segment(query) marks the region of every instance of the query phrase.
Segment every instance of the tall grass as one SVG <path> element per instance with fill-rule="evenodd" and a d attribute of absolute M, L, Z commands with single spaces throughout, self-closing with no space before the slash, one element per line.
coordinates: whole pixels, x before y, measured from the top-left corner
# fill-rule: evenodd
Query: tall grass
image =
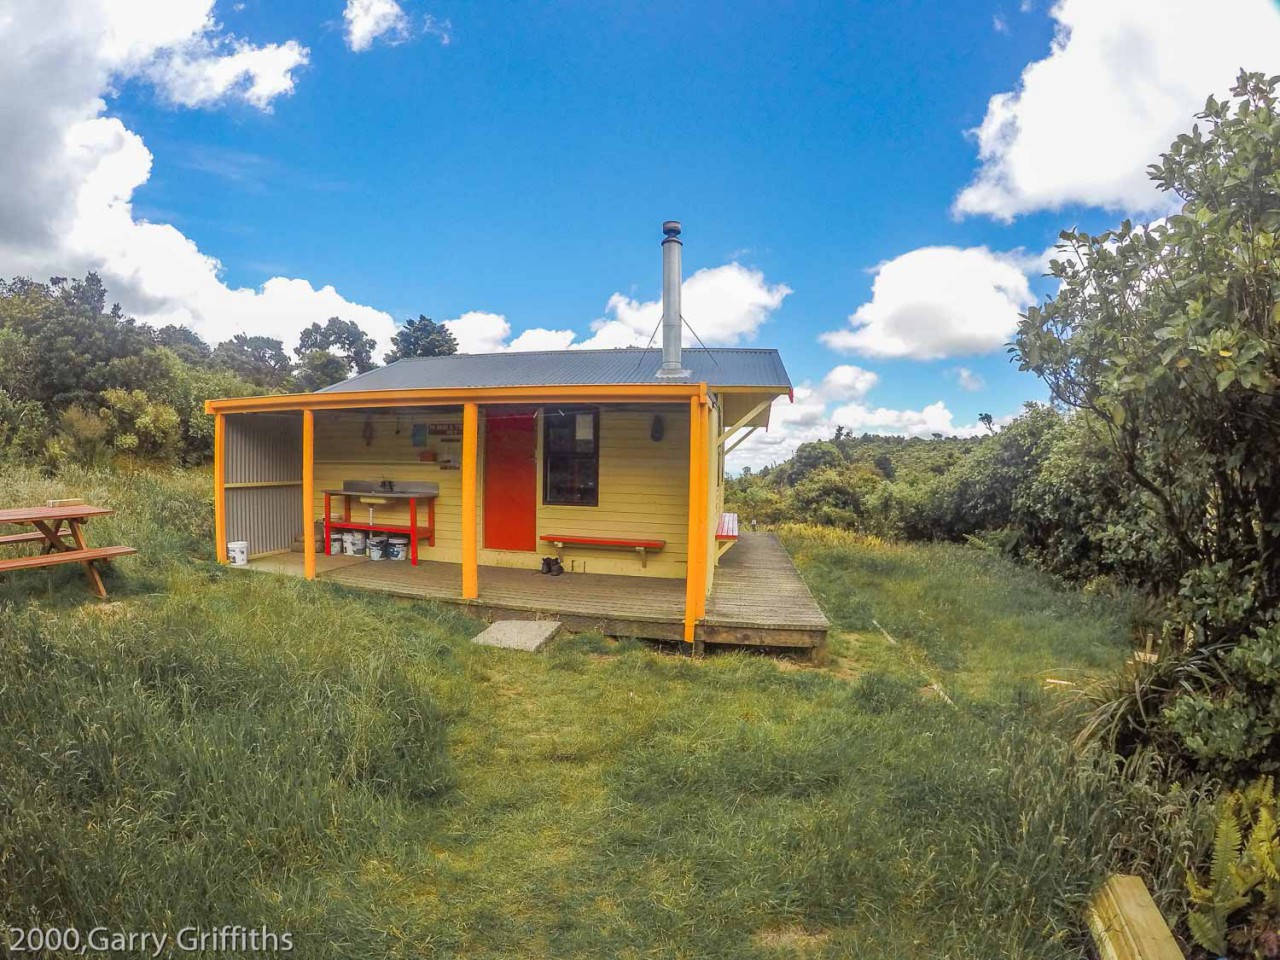
<path fill-rule="evenodd" d="M 129 542 L 142 552 L 120 564 L 107 604 L 89 597 L 76 571 L 26 573 L 0 583 L 0 914 L 8 922 L 148 929 L 233 923 L 293 931 L 299 957 L 625 957 L 932 956 L 1064 960 L 1084 955 L 1080 905 L 1108 870 L 1138 870 L 1171 907 L 1204 818 L 1201 798 L 1169 788 L 1157 763 L 1116 770 L 1101 752 L 1073 753 L 1039 676 L 1100 669 L 1125 656 L 1125 603 L 1081 599 L 976 552 L 829 539 L 805 529 L 784 532 L 801 568 L 837 625 L 832 666 L 820 670 L 738 652 L 697 662 L 597 636 L 561 637 L 539 657 L 469 644 L 479 625 L 455 613 L 312 583 L 221 569 L 211 562 L 207 477 L 194 474 L 71 473 L 52 481 L 10 469 L 0 506 L 74 494 L 118 508 L 116 516 L 91 526 L 94 542 Z M 926 690 L 924 672 L 942 681 L 951 703 Z"/>
<path fill-rule="evenodd" d="M 297 931 L 312 945 L 307 955 L 338 956 L 381 948 L 386 933 L 351 919 L 349 902 L 316 896 L 332 875 L 354 870 L 411 826 L 409 816 L 437 804 L 455 779 L 447 748 L 448 713 L 424 682 L 422 662 L 430 660 L 432 677 L 448 680 L 450 625 L 389 604 L 355 617 L 343 597 L 310 585 L 236 576 L 187 559 L 208 552 L 207 487 L 197 475 L 137 473 L 123 478 L 83 472 L 49 483 L 21 474 L 4 491 L 11 504 L 73 493 L 118 508 L 116 516 L 90 525 L 97 542 L 130 542 L 142 552 L 110 581 L 114 599 L 106 605 L 88 598 L 79 577 L 36 572 L 7 580 L 0 606 L 0 914 L 7 922 L 170 930 L 187 923 L 254 922 Z"/>

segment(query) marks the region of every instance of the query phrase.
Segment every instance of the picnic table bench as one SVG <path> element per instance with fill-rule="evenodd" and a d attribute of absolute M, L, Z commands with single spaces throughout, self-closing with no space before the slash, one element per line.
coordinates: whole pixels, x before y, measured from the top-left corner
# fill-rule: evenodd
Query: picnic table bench
<path fill-rule="evenodd" d="M 92 589 L 99 598 L 106 598 L 106 590 L 95 564 L 136 553 L 134 548 L 126 546 L 88 547 L 81 526 L 92 518 L 110 515 L 114 510 L 83 504 L 60 502 L 56 505 L 4 509 L 0 511 L 0 524 L 35 526 L 35 531 L 0 536 L 0 546 L 42 543 L 40 554 L 20 557 L 0 559 L 0 574 L 17 570 L 38 568 L 78 562 L 83 564 Z"/>

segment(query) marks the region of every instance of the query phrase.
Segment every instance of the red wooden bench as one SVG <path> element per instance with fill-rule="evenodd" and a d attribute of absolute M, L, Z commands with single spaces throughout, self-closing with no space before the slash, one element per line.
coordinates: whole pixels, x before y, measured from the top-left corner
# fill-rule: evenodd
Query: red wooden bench
<path fill-rule="evenodd" d="M 718 541 L 730 541 L 737 540 L 739 535 L 739 521 L 737 513 L 721 513 L 720 519 L 715 536 Z"/>
<path fill-rule="evenodd" d="M 665 547 L 665 540 L 649 540 L 622 538 L 602 538 L 555 534 L 545 534 L 540 537 L 541 541 L 551 543 L 556 549 L 558 554 L 566 545 L 633 550 L 640 554 L 642 567 L 647 567 L 647 552 L 652 551 L 657 552 Z"/>
<path fill-rule="evenodd" d="M 737 513 L 725 512 L 721 514 L 715 534 L 719 557 L 723 555 L 737 540 L 739 535 L 739 521 Z"/>

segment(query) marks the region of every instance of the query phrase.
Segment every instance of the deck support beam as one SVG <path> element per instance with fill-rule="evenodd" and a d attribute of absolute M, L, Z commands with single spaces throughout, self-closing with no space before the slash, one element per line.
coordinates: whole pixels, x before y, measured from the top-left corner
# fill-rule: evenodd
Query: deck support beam
<path fill-rule="evenodd" d="M 723 431 L 718 438 L 718 444 L 722 446 L 730 437 L 747 424 L 772 404 L 774 398 L 770 397 L 758 404 L 731 426 Z"/>
<path fill-rule="evenodd" d="M 304 574 L 306 579 L 313 580 L 316 576 L 316 543 L 314 518 L 315 510 L 314 498 L 315 494 L 314 469 L 315 463 L 315 432 L 314 413 L 310 410 L 303 410 L 302 417 L 302 505 Z"/>
<path fill-rule="evenodd" d="M 226 507 L 226 446 L 225 439 L 226 427 L 226 414 L 215 414 L 214 419 L 213 475 L 214 488 L 215 540 L 216 559 L 220 563 L 227 564 Z"/>
<path fill-rule="evenodd" d="M 705 615 L 707 572 L 707 516 L 709 491 L 707 485 L 709 450 L 709 410 L 705 394 L 690 398 L 690 425 L 689 502 L 686 574 L 686 591 L 683 630 L 683 641 L 693 644 L 695 640 L 697 623 Z"/>
<path fill-rule="evenodd" d="M 478 521 L 477 500 L 478 420 L 478 403 L 468 402 L 463 405 L 462 461 L 461 468 L 461 537 L 462 559 L 462 599 L 478 599 Z"/>
<path fill-rule="evenodd" d="M 725 450 L 726 457 L 733 452 L 736 448 L 753 434 L 759 428 L 756 426 L 751 426 L 739 437 L 734 440 Z"/>

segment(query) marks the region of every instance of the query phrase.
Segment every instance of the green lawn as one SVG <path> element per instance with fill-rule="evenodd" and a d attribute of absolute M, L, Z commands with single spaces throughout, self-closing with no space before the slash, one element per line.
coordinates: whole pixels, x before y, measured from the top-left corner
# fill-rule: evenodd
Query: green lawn
<path fill-rule="evenodd" d="M 1161 891 L 1181 881 L 1168 844 L 1116 841 L 1144 837 L 1177 812 L 1150 810 L 1151 787 L 1138 776 L 1120 779 L 1100 759 L 1069 757 L 1040 678 L 1109 670 L 1127 655 L 1124 604 L 1069 594 L 996 558 L 959 547 L 896 547 L 798 528 L 783 535 L 837 628 L 826 667 L 734 653 L 696 661 L 634 642 L 564 635 L 539 656 L 472 646 L 479 624 L 447 611 L 300 581 L 221 569 L 212 564 L 206 476 L 77 474 L 54 482 L 11 469 L 0 506 L 74 494 L 118 507 L 119 515 L 92 527 L 93 542 L 131 542 L 143 555 L 121 564 L 106 605 L 89 598 L 72 569 L 9 577 L 0 584 L 0 909 L 5 924 L 33 921 L 138 930 L 236 922 L 293 931 L 299 956 L 634 957 L 1082 957 L 1080 903 L 1108 868 L 1143 869 Z"/>

